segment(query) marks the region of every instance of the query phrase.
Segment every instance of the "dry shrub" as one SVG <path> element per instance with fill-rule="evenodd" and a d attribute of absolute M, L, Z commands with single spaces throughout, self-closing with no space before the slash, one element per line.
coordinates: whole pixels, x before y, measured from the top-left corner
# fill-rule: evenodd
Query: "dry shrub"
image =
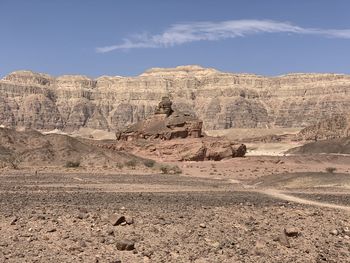
<path fill-rule="evenodd" d="M 135 168 L 137 164 L 137 161 L 135 159 L 131 159 L 131 160 L 125 162 L 125 166 L 132 168 Z"/>
<path fill-rule="evenodd" d="M 325 169 L 327 173 L 331 173 L 331 174 L 335 172 L 337 169 L 338 168 L 332 167 L 329 167 L 325 168 Z"/>
<path fill-rule="evenodd" d="M 150 168 L 154 167 L 154 166 L 156 162 L 153 160 L 149 159 L 147 160 L 146 160 L 143 162 L 145 166 Z"/>
<path fill-rule="evenodd" d="M 78 161 L 67 161 L 65 165 L 66 168 L 75 168 L 80 167 L 80 162 Z"/>
<path fill-rule="evenodd" d="M 161 164 L 160 169 L 163 174 L 181 174 L 182 172 L 182 170 L 176 165 L 162 165 Z"/>
<path fill-rule="evenodd" d="M 124 165 L 122 163 L 118 163 L 117 162 L 116 167 L 121 170 L 122 168 L 123 170 Z"/>

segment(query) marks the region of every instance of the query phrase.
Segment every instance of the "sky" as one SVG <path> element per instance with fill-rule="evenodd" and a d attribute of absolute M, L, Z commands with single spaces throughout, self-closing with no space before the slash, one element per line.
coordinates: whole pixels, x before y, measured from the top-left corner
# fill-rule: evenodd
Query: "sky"
<path fill-rule="evenodd" d="M 172 67 L 191 64 L 214 68 L 225 72 L 250 73 L 272 76 L 295 72 L 325 72 L 350 74 L 350 1 L 344 0 L 126 0 L 0 0 L 0 77 L 17 70 L 29 70 L 46 73 L 56 76 L 67 74 L 80 74 L 92 77 L 107 75 L 135 76 L 152 67 Z"/>

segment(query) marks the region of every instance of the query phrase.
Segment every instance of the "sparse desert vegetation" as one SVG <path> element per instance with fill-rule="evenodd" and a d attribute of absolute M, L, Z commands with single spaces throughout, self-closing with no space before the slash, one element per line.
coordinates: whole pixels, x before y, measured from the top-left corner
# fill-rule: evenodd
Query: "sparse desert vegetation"
<path fill-rule="evenodd" d="M 65 163 L 65 167 L 68 168 L 76 168 L 80 167 L 80 161 L 68 161 Z"/>
<path fill-rule="evenodd" d="M 164 174 L 181 174 L 182 172 L 182 170 L 176 165 L 161 165 L 160 167 L 160 171 Z"/>
<path fill-rule="evenodd" d="M 333 173 L 338 169 L 335 167 L 326 167 L 326 169 L 325 169 L 327 173 Z"/>
<path fill-rule="evenodd" d="M 133 159 L 132 159 L 130 160 L 129 160 L 124 163 L 126 167 L 128 167 L 134 169 L 137 165 L 137 161 Z"/>
<path fill-rule="evenodd" d="M 150 159 L 146 160 L 143 162 L 146 167 L 151 168 L 155 166 L 156 162 L 153 160 Z"/>

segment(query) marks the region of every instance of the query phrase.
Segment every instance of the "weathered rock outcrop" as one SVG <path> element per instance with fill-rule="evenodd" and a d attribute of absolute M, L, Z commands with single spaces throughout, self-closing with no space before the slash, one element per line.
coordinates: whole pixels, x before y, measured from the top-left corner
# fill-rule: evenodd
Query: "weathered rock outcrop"
<path fill-rule="evenodd" d="M 347 115 L 337 115 L 330 119 L 322 120 L 315 124 L 307 127 L 303 129 L 297 134 L 297 138 L 303 140 L 312 140 L 316 141 L 319 140 L 339 138 L 346 137 L 350 137 L 350 115 L 346 116 Z"/>
<path fill-rule="evenodd" d="M 156 139 L 169 140 L 177 138 L 199 138 L 202 134 L 202 121 L 188 114 L 180 112 L 181 111 L 174 112 L 172 108 L 172 101 L 167 97 L 163 97 L 155 111 L 155 114 L 130 126 L 123 130 L 116 133 L 117 139 L 127 141 L 141 139 Z"/>
<path fill-rule="evenodd" d="M 322 119 L 331 118 L 336 115 L 347 113 L 350 107 L 350 76 L 338 74 L 291 74 L 272 78 L 248 74 L 237 74 L 220 72 L 214 69 L 208 69 L 197 66 L 182 66 L 177 68 L 163 69 L 151 69 L 136 77 L 113 77 L 103 76 L 93 80 L 83 76 L 63 76 L 55 78 L 45 74 L 34 73 L 29 71 L 20 71 L 12 73 L 0 80 L 0 124 L 10 127 L 22 126 L 46 130 L 57 129 L 72 130 L 82 127 L 110 130 L 120 129 L 144 119 L 153 113 L 160 99 L 165 96 L 170 96 L 175 111 L 179 109 L 203 120 L 204 130 L 236 127 L 244 128 L 263 127 L 304 127 L 315 124 Z"/>
<path fill-rule="evenodd" d="M 167 97 L 163 97 L 153 115 L 130 126 L 120 132 L 117 132 L 117 139 L 119 141 L 115 144 L 104 144 L 98 145 L 99 147 L 117 150 L 124 150 L 148 158 L 152 157 L 164 161 L 196 161 L 213 160 L 217 161 L 235 157 L 243 157 L 246 153 L 246 147 L 244 144 L 238 145 L 224 138 L 202 136 L 202 121 L 194 117 L 172 109 L 172 101 Z"/>

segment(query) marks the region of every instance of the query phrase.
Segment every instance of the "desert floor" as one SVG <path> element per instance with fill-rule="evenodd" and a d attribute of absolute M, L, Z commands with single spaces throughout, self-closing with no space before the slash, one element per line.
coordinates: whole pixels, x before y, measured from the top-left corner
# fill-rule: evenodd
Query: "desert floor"
<path fill-rule="evenodd" d="M 198 162 L 178 163 L 184 172 L 179 175 L 130 173 L 124 170 L 78 169 L 65 170 L 45 169 L 38 170 L 28 169 L 1 171 L 0 180 L 0 262 L 164 262 L 335 262 L 350 262 L 350 156 L 316 155 L 304 157 L 282 156 L 252 156 L 217 162 Z M 133 243 L 135 248 L 130 251 L 117 250 L 124 243 Z M 116 215 L 124 215 L 126 222 L 113 226 Z M 337 168 L 333 173 L 326 172 L 327 167 Z"/>

